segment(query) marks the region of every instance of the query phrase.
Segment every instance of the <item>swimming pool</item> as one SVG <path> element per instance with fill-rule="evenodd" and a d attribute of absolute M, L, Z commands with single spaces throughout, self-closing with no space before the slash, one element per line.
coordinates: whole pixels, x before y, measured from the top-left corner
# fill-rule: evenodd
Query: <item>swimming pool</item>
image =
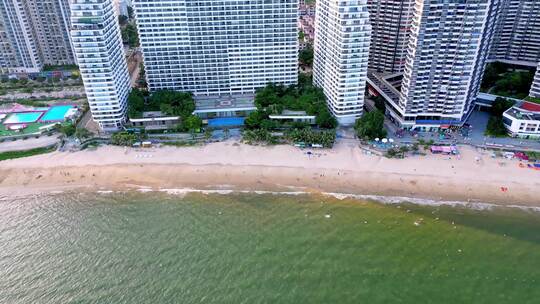
<path fill-rule="evenodd" d="M 211 127 L 217 127 L 238 126 L 243 126 L 244 124 L 245 118 L 241 117 L 229 117 L 225 118 L 221 118 L 209 119 L 208 122 L 208 126 Z"/>
<path fill-rule="evenodd" d="M 73 105 L 60 105 L 58 106 L 53 106 L 41 117 L 40 121 L 45 122 L 50 122 L 63 121 L 66 114 L 70 109 L 74 107 Z"/>
<path fill-rule="evenodd" d="M 43 112 L 25 112 L 21 113 L 11 113 L 3 123 L 4 124 L 18 124 L 33 123 L 37 121 L 43 114 Z"/>

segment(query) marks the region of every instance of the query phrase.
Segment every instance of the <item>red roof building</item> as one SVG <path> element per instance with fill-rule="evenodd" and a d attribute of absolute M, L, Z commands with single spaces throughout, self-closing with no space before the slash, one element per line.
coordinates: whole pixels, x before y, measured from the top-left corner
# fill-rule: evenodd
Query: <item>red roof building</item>
<path fill-rule="evenodd" d="M 539 112 L 540 114 L 540 104 L 535 103 L 531 102 L 524 101 L 520 107 L 522 109 L 528 111 L 535 112 Z"/>

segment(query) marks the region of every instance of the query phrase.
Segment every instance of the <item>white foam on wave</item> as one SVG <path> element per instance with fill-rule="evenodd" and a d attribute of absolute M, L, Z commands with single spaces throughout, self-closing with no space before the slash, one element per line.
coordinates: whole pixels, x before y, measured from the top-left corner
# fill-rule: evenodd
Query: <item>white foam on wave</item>
<path fill-rule="evenodd" d="M 429 206 L 440 206 L 463 207 L 476 210 L 492 210 L 495 208 L 516 208 L 525 211 L 540 212 L 540 207 L 535 207 L 520 205 L 499 205 L 491 203 L 481 202 L 449 201 L 429 199 L 417 198 L 398 196 L 389 196 L 365 195 L 324 192 L 323 195 L 327 195 L 341 200 L 349 198 L 365 200 L 371 200 L 386 204 L 396 204 L 411 203 L 416 205 Z"/>
<path fill-rule="evenodd" d="M 400 196 L 391 196 L 367 195 L 344 193 L 322 192 L 321 195 L 329 196 L 341 200 L 348 199 L 369 200 L 379 202 L 385 204 L 398 204 L 409 203 L 424 206 L 439 206 L 462 207 L 477 210 L 492 210 L 495 208 L 514 208 L 531 212 L 540 212 L 540 207 L 535 207 L 520 205 L 499 205 L 491 203 L 480 202 L 450 201 L 408 197 Z M 309 195 L 314 193 L 306 191 L 276 191 L 254 190 L 211 189 L 204 189 L 206 190 L 187 188 L 173 188 L 171 189 L 161 189 L 158 191 L 173 195 L 185 195 L 190 193 L 213 194 L 226 195 L 236 193 L 265 195 L 263 194 L 280 195 Z M 153 191 L 145 189 L 146 192 Z"/>
<path fill-rule="evenodd" d="M 114 193 L 114 191 L 112 190 L 98 190 L 97 193 L 102 194 L 107 194 Z"/>

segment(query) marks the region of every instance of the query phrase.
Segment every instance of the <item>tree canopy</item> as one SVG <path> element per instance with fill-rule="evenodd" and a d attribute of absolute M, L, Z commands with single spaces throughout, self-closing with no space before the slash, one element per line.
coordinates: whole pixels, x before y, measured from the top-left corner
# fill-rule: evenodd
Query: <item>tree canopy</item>
<path fill-rule="evenodd" d="M 302 65 L 308 66 L 312 66 L 313 62 L 314 52 L 312 47 L 311 46 L 307 46 L 307 47 L 300 51 L 299 56 L 299 60 Z"/>
<path fill-rule="evenodd" d="M 309 84 L 304 84 L 296 86 L 287 86 L 272 84 L 268 84 L 267 86 L 258 90 L 255 99 L 255 103 L 257 111 L 249 115 L 245 123 L 247 127 L 252 129 L 259 128 L 263 126 L 275 127 L 277 122 L 263 122 L 269 120 L 268 116 L 274 114 L 281 114 L 283 110 L 304 111 L 309 115 L 316 115 L 316 122 L 319 127 L 330 129 L 337 127 L 337 122 L 327 108 L 325 96 L 322 90 Z"/>
<path fill-rule="evenodd" d="M 507 129 L 504 125 L 502 117 L 503 113 L 514 105 L 514 101 L 499 97 L 494 101 L 490 110 L 491 116 L 489 120 L 484 134 L 497 137 L 503 137 L 508 135 Z"/>
<path fill-rule="evenodd" d="M 137 29 L 135 25 L 131 23 L 129 23 L 124 27 L 123 27 L 121 31 L 122 37 L 123 42 L 131 47 L 138 47 L 139 45 L 139 39 Z"/>
<path fill-rule="evenodd" d="M 193 132 L 196 131 L 200 130 L 200 129 L 202 126 L 202 119 L 199 117 L 195 115 L 190 115 L 185 119 L 183 124 L 185 128 L 186 129 Z"/>
<path fill-rule="evenodd" d="M 133 118 L 141 118 L 144 110 L 145 110 L 145 100 L 143 92 L 141 90 L 134 88 L 130 93 L 128 97 L 128 117 Z"/>
<path fill-rule="evenodd" d="M 497 97 L 494 102 L 493 101 L 492 107 L 490 110 L 491 114 L 494 116 L 500 117 L 506 110 L 510 108 L 514 105 L 514 101 L 505 98 Z"/>
<path fill-rule="evenodd" d="M 147 94 L 144 92 L 134 87 L 128 97 L 128 115 L 132 118 L 141 118 L 144 111 L 161 111 L 163 114 L 173 116 L 179 116 L 184 119 L 190 116 L 195 109 L 195 103 L 191 93 L 173 91 L 171 90 L 162 90 L 154 92 L 151 96 L 145 98 Z"/>
<path fill-rule="evenodd" d="M 491 116 L 488 122 L 485 132 L 486 135 L 488 135 L 496 137 L 503 137 L 508 135 L 508 131 L 504 125 L 502 117 Z"/>
<path fill-rule="evenodd" d="M 187 118 L 192 114 L 195 109 L 195 103 L 191 93 L 184 92 L 180 92 L 169 90 L 160 90 L 153 93 L 149 99 L 150 101 L 150 106 L 153 108 L 159 107 L 159 110 L 166 115 L 170 115 L 179 116 L 183 119 Z"/>
<path fill-rule="evenodd" d="M 482 79 L 482 83 L 481 87 L 483 91 L 497 95 L 519 98 L 520 99 L 524 98 L 528 95 L 530 87 L 534 77 L 534 70 L 529 70 L 503 63 L 495 62 L 487 65 Z"/>
<path fill-rule="evenodd" d="M 360 118 L 356 122 L 354 127 L 359 138 L 367 139 L 372 140 L 376 138 L 383 138 L 388 134 L 384 128 L 384 115 L 380 110 L 375 110 L 370 112 L 366 113 Z"/>

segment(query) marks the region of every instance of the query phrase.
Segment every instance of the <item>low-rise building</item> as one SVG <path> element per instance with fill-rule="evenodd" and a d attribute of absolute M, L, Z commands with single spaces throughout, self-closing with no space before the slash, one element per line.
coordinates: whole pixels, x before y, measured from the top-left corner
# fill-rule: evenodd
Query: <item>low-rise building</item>
<path fill-rule="evenodd" d="M 509 133 L 512 137 L 531 138 L 540 138 L 540 104 L 524 101 L 519 103 L 518 103 L 503 113 L 503 122 Z"/>
<path fill-rule="evenodd" d="M 179 116 L 169 116 L 163 115 L 163 113 L 159 111 L 151 111 L 147 112 L 143 112 L 143 118 L 131 118 L 129 119 L 131 126 L 138 128 L 143 128 L 146 130 L 164 130 L 171 129 L 181 123 L 181 120 Z"/>
<path fill-rule="evenodd" d="M 314 115 L 309 115 L 304 111 L 296 111 L 284 110 L 281 114 L 277 115 L 269 115 L 269 118 L 273 120 L 286 121 L 288 121 L 298 123 L 304 123 L 313 125 L 316 124 L 316 116 Z"/>

